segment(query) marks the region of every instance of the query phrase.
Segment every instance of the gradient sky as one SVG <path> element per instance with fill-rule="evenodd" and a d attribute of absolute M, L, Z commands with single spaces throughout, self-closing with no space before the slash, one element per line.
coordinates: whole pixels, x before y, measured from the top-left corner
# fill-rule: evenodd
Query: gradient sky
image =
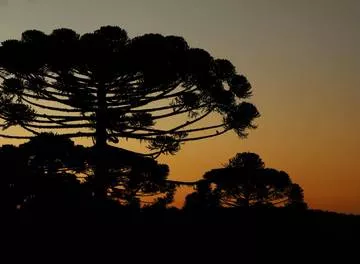
<path fill-rule="evenodd" d="M 117 25 L 126 29 L 131 37 L 150 32 L 183 36 L 191 46 L 207 49 L 215 58 L 227 58 L 252 82 L 254 95 L 251 100 L 258 108 L 263 116 L 257 120 L 259 128 L 250 132 L 248 139 L 240 140 L 234 133 L 201 142 L 187 143 L 176 156 L 161 158 L 170 166 L 172 179 L 191 180 L 199 179 L 208 170 L 219 167 L 238 152 L 249 151 L 258 153 L 269 167 L 285 170 L 298 183 L 305 189 L 305 197 L 310 207 L 341 212 L 360 213 L 360 172 L 358 167 L 360 155 L 360 29 L 360 1 L 330 0 L 122 0 L 0 0 L 0 40 L 19 37 L 24 30 L 37 28 L 49 34 L 54 28 L 69 27 L 80 33 L 84 33 L 98 29 L 101 25 Z M 178 203 L 183 199 L 184 191 L 178 194 Z"/>

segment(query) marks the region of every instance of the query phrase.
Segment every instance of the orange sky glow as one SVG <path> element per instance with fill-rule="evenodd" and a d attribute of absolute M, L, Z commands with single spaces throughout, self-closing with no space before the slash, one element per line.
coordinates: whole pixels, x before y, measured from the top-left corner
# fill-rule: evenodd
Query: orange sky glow
<path fill-rule="evenodd" d="M 259 154 L 267 166 L 286 171 L 294 181 L 302 186 L 305 192 L 305 198 L 311 208 L 360 214 L 360 173 L 358 167 L 360 155 L 360 32 L 358 26 L 360 22 L 360 1 L 310 0 L 180 0 L 116 0 L 79 0 L 67 1 L 45 0 L 9 0 L 0 2 L 0 41 L 19 37 L 24 30 L 37 28 L 47 33 L 56 28 L 69 27 L 80 33 L 92 31 L 103 25 L 117 25 L 126 29 L 131 37 L 150 32 L 183 36 L 191 46 L 206 49 L 214 57 L 228 59 L 236 66 L 237 70 L 248 78 L 253 87 L 253 97 L 249 100 L 258 107 L 262 117 L 257 119 L 258 129 L 251 130 L 247 139 L 239 139 L 233 132 L 212 139 L 185 144 L 177 155 L 160 157 L 160 161 L 169 165 L 172 179 L 187 181 L 199 180 L 205 172 L 213 168 L 220 167 L 238 152 L 251 151 Z M 181 205 L 188 189 L 182 187 L 177 195 L 176 204 Z M 128 143 L 120 146 L 138 150 L 138 144 Z M 19 142 L 0 139 L 0 144 Z"/>

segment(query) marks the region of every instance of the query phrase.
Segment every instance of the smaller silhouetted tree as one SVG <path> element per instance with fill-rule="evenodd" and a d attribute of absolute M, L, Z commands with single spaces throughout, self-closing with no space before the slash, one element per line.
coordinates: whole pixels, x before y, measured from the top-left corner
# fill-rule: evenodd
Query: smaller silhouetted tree
<path fill-rule="evenodd" d="M 286 203 L 286 206 L 290 208 L 302 209 L 306 209 L 308 208 L 307 204 L 304 200 L 304 192 L 300 185 L 296 184 L 292 184 L 288 195 L 288 199 Z"/>
<path fill-rule="evenodd" d="M 107 195 L 106 199 L 94 196 L 95 185 L 94 181 L 96 162 L 96 151 L 94 147 L 86 148 L 82 146 L 75 145 L 73 141 L 65 137 L 49 133 L 43 133 L 18 147 L 7 145 L 0 148 L 0 164 L 2 169 L 0 173 L 1 177 L 0 184 L 2 207 L 13 211 L 22 208 L 52 208 L 82 206 L 86 206 L 90 203 L 102 204 L 111 200 L 123 205 L 140 208 L 141 205 L 154 206 L 164 208 L 173 201 L 175 190 L 175 185 L 167 180 L 169 169 L 167 165 L 158 163 L 154 160 L 133 152 L 109 146 L 106 150 L 106 166 L 110 169 L 106 181 Z"/>
<path fill-rule="evenodd" d="M 201 203 L 204 207 L 208 202 L 207 197 L 218 198 L 218 203 L 223 207 L 244 207 L 285 205 L 290 206 L 296 203 L 305 205 L 303 198 L 303 191 L 299 185 L 293 184 L 289 176 L 286 172 L 270 168 L 265 168 L 265 164 L 258 155 L 254 153 L 245 152 L 243 153 L 238 153 L 235 157 L 231 158 L 224 168 L 214 169 L 205 173 L 203 182 L 206 180 L 208 188 L 205 196 L 198 190 L 187 197 L 185 207 L 189 206 L 189 202 L 195 199 L 197 203 Z"/>
<path fill-rule="evenodd" d="M 74 206 L 78 204 L 80 196 L 84 195 L 83 188 L 77 179 L 75 173 L 70 173 L 67 171 L 69 160 L 73 163 L 71 148 L 74 147 L 71 141 L 67 139 L 57 137 L 51 134 L 46 134 L 33 138 L 28 142 L 17 147 L 9 145 L 2 146 L 0 149 L 1 180 L 0 184 L 1 192 L 1 202 L 2 208 L 8 212 L 15 211 L 26 208 L 45 208 L 49 210 L 54 208 Z"/>
<path fill-rule="evenodd" d="M 19 146 L 20 149 L 28 160 L 29 167 L 38 174 L 45 174 L 49 176 L 53 176 L 56 174 L 63 174 L 61 175 L 70 174 L 75 175 L 85 170 L 86 166 L 86 160 L 85 156 L 86 148 L 79 145 L 75 145 L 74 142 L 67 138 L 62 136 L 50 133 L 42 133 L 37 136 L 32 138 L 27 142 Z"/>

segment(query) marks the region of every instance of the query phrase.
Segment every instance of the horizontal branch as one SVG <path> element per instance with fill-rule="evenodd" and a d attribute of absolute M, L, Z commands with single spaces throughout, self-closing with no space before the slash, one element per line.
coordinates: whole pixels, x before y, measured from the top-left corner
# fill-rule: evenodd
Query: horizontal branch
<path fill-rule="evenodd" d="M 29 127 L 41 129 L 62 129 L 79 128 L 90 128 L 95 127 L 90 124 L 62 124 L 50 126 L 51 125 L 42 125 L 28 124 L 25 126 Z"/>
<path fill-rule="evenodd" d="M 35 116 L 40 118 L 44 118 L 52 120 L 55 119 L 69 120 L 76 121 L 85 121 L 92 120 L 94 119 L 90 116 L 78 115 L 80 116 L 69 116 L 57 115 L 45 114 L 41 114 L 35 113 Z"/>
<path fill-rule="evenodd" d="M 193 92 L 197 91 L 198 90 L 197 87 L 189 87 L 185 88 L 181 91 L 176 92 L 176 93 L 171 94 L 167 94 L 171 92 L 171 91 L 161 97 L 161 99 L 168 99 L 172 98 L 177 97 L 186 93 Z M 180 83 L 172 90 L 172 91 L 176 89 L 176 87 L 177 89 Z M 152 98 L 150 97 L 145 97 L 145 99 L 151 98 L 150 99 Z"/>
<path fill-rule="evenodd" d="M 188 121 L 182 125 L 176 127 L 171 130 L 177 130 L 193 124 L 203 119 L 209 115 L 212 111 L 212 109 L 209 109 L 206 113 L 201 116 L 194 119 L 195 120 Z"/>
<path fill-rule="evenodd" d="M 88 122 L 87 120 L 72 120 L 54 119 L 42 120 L 36 119 L 32 121 L 32 123 L 45 124 L 51 124 L 55 123 L 64 124 L 66 125 L 66 123 L 81 122 L 81 121 Z"/>
<path fill-rule="evenodd" d="M 60 134 L 58 135 L 70 138 L 76 138 L 89 137 L 93 137 L 95 136 L 95 132 L 78 132 L 76 133 L 66 133 Z"/>
<path fill-rule="evenodd" d="M 141 113 L 154 112 L 167 110 L 177 108 L 181 108 L 185 105 L 168 105 L 166 106 L 158 107 L 143 109 L 139 109 L 137 110 L 135 109 L 127 111 L 129 113 Z"/>
<path fill-rule="evenodd" d="M 153 115 L 152 120 L 163 119 L 161 118 L 166 118 L 177 115 L 183 114 L 191 111 L 198 110 L 204 107 L 206 107 L 206 104 L 204 104 L 196 107 L 184 109 L 185 110 L 179 110 L 169 113 L 164 114 L 162 115 L 154 116 Z"/>
<path fill-rule="evenodd" d="M 166 88 L 168 89 L 162 90 L 163 87 L 159 87 L 159 90 L 162 91 L 159 95 L 149 98 L 143 98 L 143 100 L 139 101 L 134 101 L 134 103 L 130 103 L 129 110 L 132 108 L 140 107 L 155 101 L 158 100 L 162 99 L 169 93 L 176 89 L 181 82 L 177 82 L 179 83 L 176 83 L 172 86 Z"/>
<path fill-rule="evenodd" d="M 139 128 L 128 126 L 124 127 L 127 129 L 131 129 L 133 131 L 143 131 L 152 132 L 150 133 L 142 133 L 144 134 L 138 133 L 134 133 L 134 135 L 141 136 L 158 136 L 166 134 L 173 134 L 188 133 L 204 131 L 208 130 L 212 130 L 217 128 L 221 128 L 225 125 L 223 124 L 217 124 L 219 125 L 207 126 L 198 128 L 182 130 L 178 130 L 178 128 L 174 128 L 169 130 L 163 130 L 143 127 Z M 177 127 L 183 127 L 183 125 L 179 126 Z"/>
<path fill-rule="evenodd" d="M 189 141 L 194 141 L 203 139 L 210 138 L 224 134 L 230 130 L 231 129 L 224 129 L 223 131 L 219 131 L 213 134 L 208 135 L 204 136 L 190 138 L 186 138 L 178 141 L 182 142 Z"/>
<path fill-rule="evenodd" d="M 85 111 L 78 109 L 70 109 L 54 107 L 44 105 L 33 102 L 24 98 L 22 98 L 22 100 L 31 105 L 37 107 L 49 110 L 57 111 L 61 112 L 65 112 L 69 113 L 70 112 L 74 113 L 89 112 L 94 112 L 92 111 Z"/>
<path fill-rule="evenodd" d="M 18 136 L 10 135 L 0 134 L 0 137 L 4 138 L 13 139 L 30 139 L 34 136 Z"/>
<path fill-rule="evenodd" d="M 37 78 L 41 78 L 42 80 L 43 83 L 42 88 L 39 92 L 43 92 L 46 90 L 48 93 L 49 91 L 45 89 L 47 88 L 51 88 L 59 92 L 52 91 L 52 93 L 53 95 L 64 96 L 63 91 L 64 93 L 64 91 L 54 84 L 45 80 L 46 79 L 42 79 L 44 77 L 52 79 L 58 82 L 61 82 L 61 77 L 59 78 L 50 75 L 45 73 L 41 73 L 43 74 L 32 75 L 32 79 L 31 77 L 22 76 L 21 78 L 26 81 L 30 82 Z M 38 91 L 31 89 L 27 89 L 36 93 Z M 91 89 L 89 88 L 87 83 L 83 83 L 85 84 L 87 89 Z"/>
<path fill-rule="evenodd" d="M 188 133 L 204 131 L 213 129 L 220 128 L 224 127 L 224 124 L 219 124 L 217 125 L 216 125 L 204 127 L 193 129 L 189 129 L 176 131 L 176 133 Z"/>

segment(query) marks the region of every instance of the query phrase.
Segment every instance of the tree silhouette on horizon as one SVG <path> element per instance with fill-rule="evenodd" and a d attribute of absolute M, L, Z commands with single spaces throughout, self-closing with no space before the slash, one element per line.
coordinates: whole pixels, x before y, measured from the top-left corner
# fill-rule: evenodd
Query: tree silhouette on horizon
<path fill-rule="evenodd" d="M 272 168 L 266 168 L 264 163 L 258 154 L 250 152 L 242 152 L 235 155 L 223 168 L 213 169 L 205 173 L 202 180 L 199 181 L 195 192 L 189 195 L 186 199 L 185 208 L 197 208 L 213 206 L 230 207 L 278 206 L 284 206 L 300 208 L 307 208 L 305 201 L 302 188 L 298 184 L 294 184 L 286 172 L 277 170 Z"/>
<path fill-rule="evenodd" d="M 96 197 L 92 198 L 96 154 L 94 147 L 84 147 L 76 144 L 68 138 L 50 133 L 43 133 L 32 138 L 27 142 L 18 146 L 6 145 L 0 147 L 0 185 L 2 200 L 11 211 L 18 207 L 23 208 L 33 204 L 39 207 L 43 202 L 53 203 L 52 207 L 63 206 L 66 198 L 69 208 L 71 203 L 82 208 L 89 202 L 103 202 Z M 106 165 L 109 169 L 109 180 L 106 184 L 108 198 L 117 202 L 121 205 L 139 209 L 144 206 L 155 206 L 164 208 L 173 201 L 174 193 L 176 189 L 174 184 L 166 181 L 170 170 L 166 164 L 160 164 L 155 160 L 130 151 L 108 146 Z M 54 201 L 58 201 L 57 205 Z"/>
<path fill-rule="evenodd" d="M 227 60 L 214 58 L 204 50 L 190 47 L 182 37 L 156 34 L 147 34 L 130 39 L 124 29 L 112 26 L 104 26 L 92 33 L 87 33 L 81 36 L 71 29 L 56 29 L 49 35 L 37 30 L 30 30 L 23 32 L 20 40 L 7 40 L 2 42 L 0 49 L 0 111 L 1 127 L 5 130 L 14 126 L 21 126 L 28 135 L 0 134 L 6 138 L 28 138 L 41 133 L 51 131 L 69 138 L 86 137 L 93 138 L 97 154 L 95 170 L 97 191 L 95 195 L 106 196 L 104 187 L 109 175 L 105 162 L 106 146 L 108 142 L 118 143 L 121 139 L 136 139 L 147 143 L 148 155 L 155 157 L 161 154 L 175 154 L 180 148 L 180 143 L 211 138 L 233 130 L 241 137 L 245 137 L 248 129 L 255 128 L 253 121 L 259 114 L 255 106 L 244 100 L 251 96 L 251 86 L 245 77 L 237 73 L 234 66 Z M 212 114 L 218 114 L 222 119 L 218 124 L 212 120 L 207 126 L 202 122 Z"/>
<path fill-rule="evenodd" d="M 76 172 L 82 171 L 85 166 L 84 162 L 79 159 L 74 158 L 74 149 L 77 149 L 71 140 L 48 134 L 42 134 L 33 138 L 28 142 L 17 147 L 10 145 L 4 145 L 0 147 L 0 169 L 1 209 L 7 208 L 6 212 L 13 212 L 17 210 L 29 209 L 31 207 L 43 208 L 45 210 L 59 209 L 59 206 L 65 209 L 80 205 L 86 199 L 85 188 L 81 186 L 76 176 Z M 90 191 L 87 196 L 90 197 Z"/>

